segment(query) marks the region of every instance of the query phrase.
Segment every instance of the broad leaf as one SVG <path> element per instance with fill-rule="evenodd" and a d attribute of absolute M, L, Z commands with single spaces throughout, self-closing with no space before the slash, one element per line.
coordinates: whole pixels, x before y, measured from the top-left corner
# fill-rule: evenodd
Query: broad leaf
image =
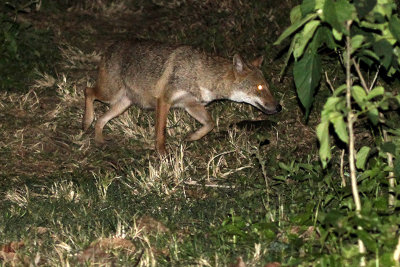
<path fill-rule="evenodd" d="M 381 39 L 373 44 L 373 48 L 376 55 L 378 55 L 381 60 L 381 63 L 383 67 L 385 67 L 387 70 L 392 60 L 393 53 L 393 49 L 391 44 L 386 40 L 385 39 Z"/>
<path fill-rule="evenodd" d="M 361 51 L 357 53 L 357 55 L 359 58 L 359 59 L 363 61 L 369 65 L 371 65 L 375 62 L 379 62 L 379 57 L 372 51 L 368 49 L 362 49 Z M 374 59 L 372 60 L 368 59 L 370 58 Z"/>
<path fill-rule="evenodd" d="M 299 37 L 300 39 L 300 33 L 297 33 L 294 37 L 290 45 L 289 49 L 285 58 L 284 65 L 279 75 L 279 80 L 282 77 L 288 64 L 292 54 L 294 46 L 298 39 Z"/>
<path fill-rule="evenodd" d="M 336 106 L 341 100 L 341 98 L 340 97 L 332 96 L 328 98 L 323 107 L 322 114 L 323 118 L 329 118 L 329 114 L 333 111 L 336 111 Z"/>
<path fill-rule="evenodd" d="M 396 159 L 394 161 L 394 165 L 393 172 L 394 170 L 395 177 L 400 177 L 400 157 L 396 157 Z"/>
<path fill-rule="evenodd" d="M 356 165 L 358 169 L 360 169 L 364 170 L 365 168 L 366 161 L 369 153 L 371 149 L 369 148 L 371 147 L 364 146 L 357 152 L 356 157 Z"/>
<path fill-rule="evenodd" d="M 316 131 L 317 135 L 320 145 L 319 153 L 320 157 L 320 159 L 324 168 L 326 167 L 327 163 L 327 161 L 331 158 L 331 154 L 329 138 L 329 121 L 324 121 L 326 122 L 322 122 L 317 126 Z"/>
<path fill-rule="evenodd" d="M 323 19 L 329 24 L 336 30 L 340 33 L 344 33 L 348 34 L 345 26 L 345 22 L 353 19 L 355 12 L 355 7 L 346 0 L 339 0 L 335 2 L 332 0 L 326 0 L 323 9 Z"/>
<path fill-rule="evenodd" d="M 389 22 L 389 28 L 391 32 L 398 42 L 399 40 L 400 42 L 400 19 L 395 15 L 394 14 L 391 18 L 391 20 Z"/>
<path fill-rule="evenodd" d="M 363 242 L 370 252 L 371 251 L 375 251 L 377 247 L 376 242 L 376 241 L 372 236 L 371 234 L 366 232 L 367 231 L 361 230 L 357 230 L 357 235 Z"/>
<path fill-rule="evenodd" d="M 348 135 L 347 128 L 345 122 L 344 122 L 342 114 L 338 112 L 335 112 L 331 114 L 330 119 L 334 127 L 334 129 L 339 138 L 345 143 L 348 143 L 349 136 Z"/>
<path fill-rule="evenodd" d="M 323 19 L 328 23 L 335 29 L 339 32 L 342 32 L 343 26 L 345 25 L 341 25 L 338 20 L 336 12 L 335 3 L 333 0 L 326 0 L 323 9 Z"/>
<path fill-rule="evenodd" d="M 397 154 L 396 153 L 396 145 L 392 142 L 386 142 L 381 145 L 381 147 L 382 151 L 386 153 L 391 153 L 393 155 Z"/>
<path fill-rule="evenodd" d="M 378 96 L 380 96 L 384 94 L 384 88 L 382 86 L 378 86 L 374 88 L 368 93 L 367 98 L 367 100 L 370 100 Z"/>
<path fill-rule="evenodd" d="M 358 15 L 359 18 L 361 19 L 365 17 L 375 6 L 377 2 L 376 0 L 355 0 L 354 2 Z"/>
<path fill-rule="evenodd" d="M 300 6 L 301 12 L 303 16 L 308 14 L 315 10 L 315 4 L 316 6 L 315 0 L 303 0 L 302 4 Z"/>
<path fill-rule="evenodd" d="M 351 92 L 353 97 L 359 106 L 364 109 L 365 107 L 365 103 L 367 96 L 365 91 L 361 86 L 355 85 L 354 87 L 353 85 Z"/>
<path fill-rule="evenodd" d="M 274 44 L 275 45 L 277 45 L 281 43 L 284 39 L 288 37 L 295 32 L 306 23 L 311 20 L 317 17 L 317 14 L 313 13 L 308 15 L 302 19 L 294 23 L 282 33 L 278 39 Z"/>
<path fill-rule="evenodd" d="M 303 55 L 304 50 L 309 41 L 313 36 L 315 31 L 320 24 L 320 21 L 314 20 L 309 22 L 305 25 L 303 30 L 302 30 L 300 38 L 299 38 L 294 47 L 294 49 L 293 56 L 294 56 L 296 60 Z"/>
<path fill-rule="evenodd" d="M 394 5 L 389 4 L 387 0 L 381 1 L 383 0 L 378 0 L 378 4 L 375 6 L 373 11 L 375 16 L 378 15 L 384 20 L 384 17 L 391 17 L 393 9 L 396 6 Z M 381 22 L 379 19 L 378 22 Z"/>
<path fill-rule="evenodd" d="M 297 21 L 298 21 L 302 18 L 302 14 L 301 10 L 300 5 L 299 5 L 295 6 L 295 7 L 291 9 L 290 16 L 290 20 L 292 24 Z"/>
<path fill-rule="evenodd" d="M 332 33 L 335 39 L 339 41 L 342 40 L 343 34 L 344 33 L 337 31 L 335 28 L 334 30 L 333 28 Z"/>
<path fill-rule="evenodd" d="M 337 46 L 333 37 L 331 29 L 325 26 L 322 26 L 318 27 L 314 38 L 318 40 L 319 44 L 324 44 L 330 49 L 335 49 Z"/>
<path fill-rule="evenodd" d="M 355 9 L 354 5 L 350 4 L 348 0 L 337 0 L 335 3 L 335 7 L 338 20 L 342 25 L 345 25 L 345 22 L 349 20 L 353 20 L 355 17 Z"/>
<path fill-rule="evenodd" d="M 313 100 L 314 93 L 316 88 L 319 84 L 321 76 L 321 60 L 318 54 L 306 52 L 300 60 L 294 63 L 293 74 L 298 96 L 302 104 L 306 110 L 306 117 L 308 117 Z"/>
<path fill-rule="evenodd" d="M 377 125 L 379 121 L 379 113 L 377 109 L 378 108 L 374 108 L 370 110 L 369 110 L 367 114 L 368 117 L 371 122 L 375 125 Z"/>
<path fill-rule="evenodd" d="M 335 91 L 333 93 L 334 96 L 338 96 L 343 92 L 345 91 L 347 87 L 346 84 L 344 84 L 335 89 Z"/>
<path fill-rule="evenodd" d="M 355 53 L 353 52 L 360 48 L 364 40 L 364 36 L 360 35 L 356 35 L 351 38 L 351 46 L 352 52 L 350 53 Z"/>

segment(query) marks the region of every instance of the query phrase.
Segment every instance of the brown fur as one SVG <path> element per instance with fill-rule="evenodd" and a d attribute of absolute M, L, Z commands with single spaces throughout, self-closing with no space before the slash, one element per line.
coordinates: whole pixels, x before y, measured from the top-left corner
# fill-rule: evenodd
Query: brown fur
<path fill-rule="evenodd" d="M 124 112 L 128 107 L 134 104 L 147 109 L 156 109 L 156 150 L 161 154 L 165 154 L 165 132 L 168 111 L 172 107 L 180 107 L 184 109 L 204 126 L 188 136 L 188 140 L 193 141 L 201 138 L 213 129 L 214 123 L 204 106 L 213 100 L 225 99 L 252 104 L 264 112 L 270 114 L 277 112 L 281 109 L 279 104 L 275 101 L 259 68 L 262 63 L 262 57 L 256 59 L 247 66 L 239 55 L 235 55 L 232 62 L 220 57 L 204 53 L 188 46 L 172 46 L 149 42 L 126 41 L 113 44 L 105 53 L 100 63 L 96 85 L 85 89 L 85 112 L 83 120 L 83 129 L 87 130 L 93 122 L 94 116 L 93 100 L 98 100 L 110 104 L 110 109 L 98 119 L 95 125 L 95 142 L 104 143 L 102 131 L 108 121 Z M 261 90 L 257 89 L 258 85 L 262 86 Z"/>

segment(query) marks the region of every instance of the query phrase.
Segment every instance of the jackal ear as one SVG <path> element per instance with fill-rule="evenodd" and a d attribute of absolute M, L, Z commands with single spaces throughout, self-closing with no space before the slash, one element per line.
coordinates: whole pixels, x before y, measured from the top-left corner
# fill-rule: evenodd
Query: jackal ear
<path fill-rule="evenodd" d="M 234 69 L 238 72 L 242 72 L 244 68 L 244 64 L 242 59 L 239 54 L 235 54 L 233 58 L 233 63 Z"/>
<path fill-rule="evenodd" d="M 251 65 L 255 67 L 260 68 L 262 64 L 264 58 L 262 57 L 264 56 L 261 56 L 255 59 L 251 62 Z"/>

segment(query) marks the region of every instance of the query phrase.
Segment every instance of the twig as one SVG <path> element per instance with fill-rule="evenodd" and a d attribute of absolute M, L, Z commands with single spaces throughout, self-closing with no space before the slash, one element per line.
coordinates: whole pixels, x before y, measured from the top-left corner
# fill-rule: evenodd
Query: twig
<path fill-rule="evenodd" d="M 334 89 L 335 90 L 333 86 L 328 77 L 328 75 L 326 71 L 325 72 L 326 82 L 327 82 L 333 94 L 334 93 Z"/>
<path fill-rule="evenodd" d="M 377 80 L 381 65 L 379 65 L 373 81 L 371 84 L 370 89 L 369 87 L 369 91 L 371 91 L 373 87 L 374 87 Z"/>
<path fill-rule="evenodd" d="M 211 162 L 216 158 L 223 155 L 235 152 L 235 150 L 230 150 L 232 151 L 228 151 L 218 154 L 210 159 L 207 164 L 207 180 L 210 181 L 210 170 L 209 172 Z"/>
<path fill-rule="evenodd" d="M 220 185 L 216 184 L 200 184 L 195 181 L 188 181 L 183 183 L 187 185 L 198 186 L 202 186 L 214 188 L 220 188 L 231 189 L 235 189 L 235 186 Z"/>
<path fill-rule="evenodd" d="M 344 174 L 344 161 L 345 149 L 342 149 L 340 161 L 340 174 L 342 183 L 341 185 L 342 187 L 346 187 L 346 182 Z"/>
<path fill-rule="evenodd" d="M 369 90 L 369 89 L 362 74 L 360 70 L 359 65 L 355 60 L 354 57 L 352 60 L 358 75 L 360 79 L 361 83 L 363 87 L 368 94 Z"/>

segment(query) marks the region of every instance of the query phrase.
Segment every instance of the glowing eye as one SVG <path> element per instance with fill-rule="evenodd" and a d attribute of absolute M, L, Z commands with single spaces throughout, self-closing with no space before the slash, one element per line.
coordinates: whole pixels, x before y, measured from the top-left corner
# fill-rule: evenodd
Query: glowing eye
<path fill-rule="evenodd" d="M 258 85 L 257 88 L 258 90 L 262 90 L 263 88 L 263 86 L 262 85 Z"/>

